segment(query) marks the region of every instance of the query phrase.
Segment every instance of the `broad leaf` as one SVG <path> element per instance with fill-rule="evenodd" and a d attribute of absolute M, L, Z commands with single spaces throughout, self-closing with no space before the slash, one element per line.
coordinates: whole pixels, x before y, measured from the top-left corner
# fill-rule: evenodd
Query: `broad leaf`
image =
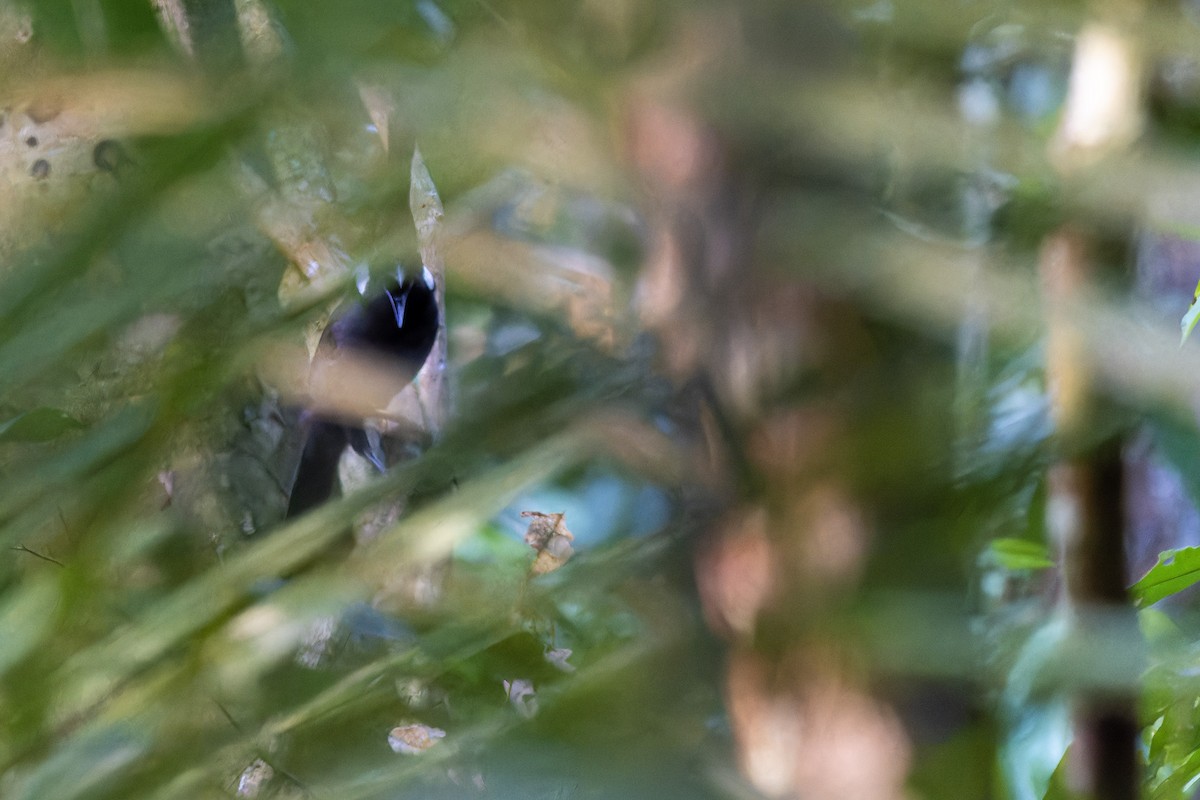
<path fill-rule="evenodd" d="M 1200 581 L 1200 548 L 1186 547 L 1161 553 L 1157 564 L 1130 588 L 1137 606 L 1146 606 L 1185 589 Z"/>

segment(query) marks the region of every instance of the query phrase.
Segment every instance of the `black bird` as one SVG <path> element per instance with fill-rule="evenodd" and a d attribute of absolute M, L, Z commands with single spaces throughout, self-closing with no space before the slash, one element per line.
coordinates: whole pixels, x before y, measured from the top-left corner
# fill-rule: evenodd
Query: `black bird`
<path fill-rule="evenodd" d="M 324 360 L 334 360 L 345 354 L 370 361 L 387 371 L 391 387 L 401 387 L 412 381 L 432 351 L 439 329 L 439 314 L 432 275 L 424 267 L 416 280 L 409 280 L 398 270 L 397 278 L 383 292 L 335 317 L 323 334 L 314 363 L 314 370 L 319 370 Z M 292 486 L 287 514 L 291 518 L 319 505 L 333 495 L 337 478 L 338 462 L 346 446 L 350 445 L 382 471 L 386 466 L 378 449 L 371 446 L 360 420 L 337 419 L 306 410 L 300 423 L 309 425 L 308 436 Z M 340 386 L 341 391 L 353 391 L 355 387 Z M 371 404 L 382 405 L 388 397 Z"/>

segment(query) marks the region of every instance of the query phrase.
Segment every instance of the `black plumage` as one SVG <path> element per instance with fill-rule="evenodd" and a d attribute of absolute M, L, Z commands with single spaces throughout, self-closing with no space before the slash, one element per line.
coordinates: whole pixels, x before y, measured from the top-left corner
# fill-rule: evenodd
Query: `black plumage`
<path fill-rule="evenodd" d="M 407 384 L 415 377 L 430 354 L 437 337 L 440 318 L 432 277 L 426 269 L 418 278 L 395 281 L 382 292 L 336 316 L 327 328 L 318 349 L 317 359 L 334 358 L 346 353 L 373 359 L 394 375 L 399 385 Z M 291 490 L 287 516 L 292 517 L 316 507 L 332 496 L 336 489 L 338 463 L 346 445 L 352 446 L 381 469 L 385 466 L 379 453 L 368 450 L 368 437 L 359 421 L 325 418 L 311 412 L 304 412 L 301 424 L 307 427 L 307 438 Z"/>

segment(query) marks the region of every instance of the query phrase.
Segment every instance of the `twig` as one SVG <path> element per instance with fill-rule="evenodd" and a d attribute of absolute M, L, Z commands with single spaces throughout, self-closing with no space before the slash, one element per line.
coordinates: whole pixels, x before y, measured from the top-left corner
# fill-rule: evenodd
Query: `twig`
<path fill-rule="evenodd" d="M 42 554 L 23 545 L 16 545 L 9 548 L 12 550 L 27 553 L 34 556 L 39 559 L 55 564 L 61 567 L 65 567 L 66 564 L 52 557 Z"/>

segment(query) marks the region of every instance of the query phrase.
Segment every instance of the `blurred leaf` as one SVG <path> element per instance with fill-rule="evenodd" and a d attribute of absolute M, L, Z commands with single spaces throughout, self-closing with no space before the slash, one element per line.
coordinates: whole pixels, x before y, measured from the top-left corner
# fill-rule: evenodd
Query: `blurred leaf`
<path fill-rule="evenodd" d="M 120 410 L 111 417 L 86 432 L 64 452 L 56 453 L 44 460 L 30 463 L 22 473 L 15 475 L 0 488 L 0 519 L 6 519 L 36 504 L 40 498 L 68 486 L 77 491 L 83 483 L 83 479 L 118 454 L 130 447 L 147 432 L 153 420 L 154 410 L 143 406 L 131 405 Z M 0 529 L 0 540 L 9 541 L 28 532 L 16 525 Z"/>
<path fill-rule="evenodd" d="M 70 431 L 81 429 L 84 425 L 73 417 L 58 409 L 41 407 L 20 414 L 0 424 L 0 441 L 25 442 L 43 442 L 52 440 Z"/>
<path fill-rule="evenodd" d="M 1012 538 L 1000 538 L 992 540 L 989 544 L 988 552 L 1000 566 L 1010 570 L 1018 570 L 1041 569 L 1055 566 L 1055 562 L 1050 558 L 1049 553 L 1045 545 L 1035 542 Z"/>
<path fill-rule="evenodd" d="M 933 746 L 924 754 L 910 778 L 910 783 L 923 797 L 947 800 L 958 797 L 986 797 L 993 778 L 994 769 L 990 762 L 995 747 L 994 732 L 985 725 L 974 725 Z"/>
<path fill-rule="evenodd" d="M 1046 137 L 1012 112 L 1017 87 L 1048 90 L 1036 115 L 1052 117 L 1069 70 L 1069 37 L 1084 12 L 1057 4 L 1018 20 L 960 3 L 763 5 L 465 0 L 54 0 L 0 3 L 0 56 L 16 50 L 8 7 L 35 9 L 31 47 L 3 62 L 19 89 L 63 94 L 65 112 L 99 128 L 25 138 L 25 101 L 5 103 L 11 182 L 28 181 L 35 158 L 102 190 L 52 220 L 35 213 L 34 245 L 0 267 L 0 393 L 13 418 L 0 423 L 0 442 L 56 441 L 57 447 L 1 447 L 0 542 L 19 548 L 0 572 L 0 752 L 6 798 L 227 797 L 249 765 L 264 764 L 260 796 L 394 797 L 467 795 L 476 764 L 493 796 L 551 796 L 530 781 L 561 763 L 582 796 L 613 794 L 634 771 L 611 748 L 640 749 L 652 778 L 672 774 L 671 740 L 696 784 L 643 782 L 631 797 L 728 796 L 707 782 L 732 759 L 721 703 L 720 652 L 699 630 L 692 546 L 729 505 L 763 500 L 772 515 L 799 483 L 846 480 L 880 531 L 854 558 L 871 563 L 838 597 L 787 583 L 796 565 L 839 550 L 840 525 L 779 525 L 778 600 L 816 640 L 839 622 L 835 608 L 882 596 L 846 659 L 898 677 L 975 684 L 1001 708 L 963 721 L 944 708 L 915 709 L 913 784 L 932 798 L 992 794 L 1026 800 L 1056 796 L 1071 693 L 1145 691 L 1157 721 L 1148 749 L 1173 800 L 1197 774 L 1190 623 L 1142 614 L 1154 661 L 1146 671 L 1139 639 L 1115 624 L 1077 642 L 1040 605 L 1054 559 L 1037 541 L 1050 447 L 1043 373 L 1041 289 L 1025 267 L 1048 230 L 1070 220 L 1118 240 L 1171 181 L 1191 186 L 1195 165 L 1149 138 L 1078 180 L 1046 168 Z M 446 288 L 453 417 L 413 462 L 301 518 L 217 512 L 228 489 L 287 497 L 287 469 L 252 482 L 259 454 L 285 451 L 300 410 L 275 404 L 247 364 L 261 334 L 302 339 L 318 302 L 281 313 L 278 273 L 335 251 L 349 263 L 414 265 L 415 251 Z M 1137 411 L 1150 401 L 1189 409 L 1199 386 L 1192 348 L 1176 348 L 1174 325 L 1133 325 L 1130 306 L 1106 300 L 1085 306 L 1080 332 L 1112 390 Z M 1013 369 L 1012 345 L 1030 349 L 1018 376 L 998 387 L 970 455 L 971 520 L 943 467 L 953 444 L 954 339 L 977 310 L 985 381 Z M 803 405 L 834 407 L 775 436 L 748 498 L 728 475 L 761 419 L 797 410 L 775 392 L 774 362 L 803 373 Z M 203 49 L 270 42 L 251 76 L 216 75 L 205 53 L 170 55 L 152 9 L 175 9 Z M 570 564 L 530 580 L 529 555 L 498 508 L 570 509 L 580 540 L 552 525 L 534 547 Z M 960 589 L 962 529 L 990 540 L 987 562 L 1006 568 L 994 611 L 981 620 Z M 1200 498 L 1200 439 L 1189 416 L 1158 425 L 1159 444 Z M 1143 605 L 1200 579 L 1200 555 L 1173 550 L 1133 590 Z M 1142 32 L 1156 60 L 1196 50 L 1184 14 L 1152 10 Z M 629 308 L 658 279 L 669 286 L 663 326 L 703 330 L 672 344 L 644 331 Z M 974 79 L 997 99 L 995 124 L 963 126 L 962 83 Z M 395 510 L 377 539 L 349 544 L 354 517 L 380 503 Z M 144 318 L 170 317 L 172 335 L 141 350 L 118 344 Z M 583 466 L 619 470 L 629 496 L 581 490 Z M 528 722 L 504 702 L 503 679 L 521 700 L 534 685 L 542 713 Z M 129 159 L 117 175 L 96 156 L 97 139 L 120 142 Z M 427 605 L 389 605 L 407 580 L 432 589 Z M 980 665 L 980 635 L 990 641 L 1011 635 L 1009 653 Z M 421 758 L 399 759 L 386 744 L 389 730 L 407 745 L 430 743 Z M 549 725 L 582 745 L 546 755 Z M 795 339 L 773 336 L 783 316 L 807 320 Z M 792 651 L 768 626 L 749 645 Z M 421 236 L 397 215 L 410 188 Z M 825 446 L 826 427 L 851 429 L 850 446 Z M 449 210 L 434 239 L 435 178 Z M 781 285 L 819 296 L 809 315 Z M 919 225 L 879 224 L 883 207 Z M 985 239 L 964 248 L 954 232 L 968 227 Z M 1200 319 L 1195 306 L 1181 324 L 1184 341 Z M 492 781 L 507 767 L 523 792 Z M 518 503 L 514 496 L 556 496 L 564 502 Z M 648 474 L 670 486 L 638 493 Z M 400 163 L 418 139 L 425 158 Z M 901 579 L 918 602 L 890 594 Z M 134 388 L 123 370 L 142 355 Z M 267 169 L 243 168 L 258 150 Z M 309 204 L 274 202 L 291 191 Z M 506 745 L 523 758 L 493 758 Z"/>
<path fill-rule="evenodd" d="M 151 732 L 145 729 L 137 733 L 123 725 L 96 729 L 77 737 L 66 747 L 42 762 L 39 767 L 25 782 L 21 790 L 9 795 L 20 800 L 41 800 L 52 797 L 61 800 L 97 796 L 98 791 L 111 785 L 140 758 L 145 755 L 150 746 Z"/>
<path fill-rule="evenodd" d="M 5 595 L 0 606 L 0 654 L 0 675 L 5 672 L 31 652 L 53 628 L 55 620 L 55 609 L 61 598 L 56 579 L 52 577 L 42 577 L 29 581 L 18 590 Z"/>
<path fill-rule="evenodd" d="M 1144 608 L 1138 614 L 1139 628 L 1149 644 L 1175 644 L 1181 639 L 1181 631 L 1178 624 L 1169 616 L 1161 610 L 1152 608 Z"/>
<path fill-rule="evenodd" d="M 1181 320 L 1181 334 L 1180 345 L 1183 345 L 1192 332 L 1200 318 L 1200 283 L 1198 283 L 1191 306 Z"/>

